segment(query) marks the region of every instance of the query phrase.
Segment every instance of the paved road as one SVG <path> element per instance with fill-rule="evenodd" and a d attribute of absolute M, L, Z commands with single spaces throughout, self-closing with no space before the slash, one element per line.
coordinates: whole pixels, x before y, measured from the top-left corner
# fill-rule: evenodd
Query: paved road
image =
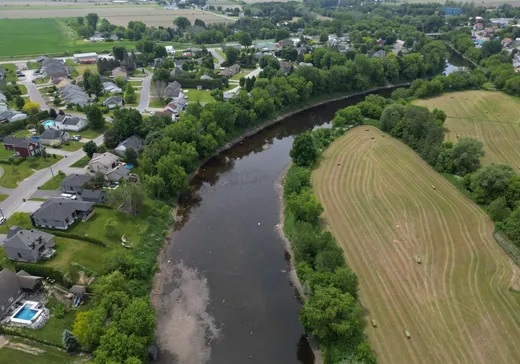
<path fill-rule="evenodd" d="M 36 171 L 34 174 L 18 184 L 17 188 L 12 190 L 8 198 L 4 201 L 0 203 L 4 215 L 7 219 L 23 205 L 23 199 L 29 199 L 38 190 L 37 187 L 42 185 L 52 177 L 51 168 L 44 168 L 46 169 Z M 84 150 L 77 150 L 79 151 L 68 153 L 67 158 L 63 158 L 52 166 L 53 173 L 57 173 L 58 169 L 68 173 L 70 166 L 85 156 Z M 103 134 L 93 141 L 99 146 L 103 141 Z M 78 170 L 75 167 L 74 170 Z"/>
<path fill-rule="evenodd" d="M 256 68 L 256 69 L 252 71 L 244 77 L 247 78 L 252 78 L 254 76 L 256 78 L 258 78 L 259 75 L 262 70 L 261 68 Z"/>
<path fill-rule="evenodd" d="M 146 71 L 147 75 L 143 80 L 141 88 L 140 97 L 140 101 L 138 107 L 137 106 L 138 111 L 142 113 L 144 110 L 148 109 L 150 101 L 150 94 L 151 82 L 153 74 L 147 70 L 145 68 L 145 73 Z"/>
<path fill-rule="evenodd" d="M 62 192 L 59 190 L 38 190 L 30 197 L 33 198 L 44 198 L 48 199 L 53 198 L 59 198 Z"/>
<path fill-rule="evenodd" d="M 25 81 L 24 79 L 22 83 L 27 87 L 28 93 L 30 100 L 36 102 L 40 104 L 40 109 L 43 110 L 48 110 L 50 109 L 38 89 L 36 85 L 32 82 L 34 74 L 34 70 L 26 70 L 28 71 L 24 71 L 25 77 Z"/>
<path fill-rule="evenodd" d="M 214 58 L 215 57 L 218 61 L 219 62 L 214 64 L 217 66 L 217 69 L 220 68 L 221 64 L 225 62 L 225 59 L 217 52 L 215 48 L 210 48 L 208 49 Z"/>

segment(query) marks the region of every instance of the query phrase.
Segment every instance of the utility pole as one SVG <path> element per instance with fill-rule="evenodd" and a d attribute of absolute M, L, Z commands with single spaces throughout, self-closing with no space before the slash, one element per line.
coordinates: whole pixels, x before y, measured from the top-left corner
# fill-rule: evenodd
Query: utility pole
<path fill-rule="evenodd" d="M 55 179 L 54 172 L 53 174 L 52 166 L 49 167 L 52 175 L 52 178 Z"/>

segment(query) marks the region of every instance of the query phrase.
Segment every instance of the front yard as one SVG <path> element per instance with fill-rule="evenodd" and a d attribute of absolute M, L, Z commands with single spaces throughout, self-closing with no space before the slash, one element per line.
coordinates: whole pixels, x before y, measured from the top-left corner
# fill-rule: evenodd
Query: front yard
<path fill-rule="evenodd" d="M 60 188 L 60 184 L 66 177 L 67 176 L 63 173 L 55 173 L 55 176 L 56 177 L 52 178 L 41 186 L 40 187 L 41 190 L 56 190 Z"/>
<path fill-rule="evenodd" d="M 102 134 L 112 126 L 112 124 L 110 123 L 106 123 L 104 129 L 102 130 L 94 130 L 89 128 L 82 130 L 84 131 L 76 132 L 69 132 L 72 134 L 81 136 L 81 138 L 90 139 L 94 139 L 101 135 Z"/>
<path fill-rule="evenodd" d="M 73 164 L 72 163 L 71 167 L 78 168 L 83 168 L 87 166 L 90 160 L 90 158 L 86 155 L 79 160 Z"/>
<path fill-rule="evenodd" d="M 82 148 L 84 144 L 80 142 L 70 140 L 70 141 L 63 144 L 57 147 L 51 147 L 53 148 L 71 152 L 76 151 Z"/>
<path fill-rule="evenodd" d="M 5 79 L 8 83 L 19 80 L 16 74 L 17 66 L 14 64 L 2 64 L 2 68 L 4 69 L 6 76 L 5 74 Z"/>
<path fill-rule="evenodd" d="M 0 178 L 0 186 L 8 188 L 17 188 L 18 183 L 31 176 L 36 170 L 40 170 L 48 167 L 54 164 L 64 157 L 56 155 L 55 157 L 41 158 L 43 157 L 30 157 L 18 165 L 0 164 L 0 166 L 4 171 L 3 175 Z"/>

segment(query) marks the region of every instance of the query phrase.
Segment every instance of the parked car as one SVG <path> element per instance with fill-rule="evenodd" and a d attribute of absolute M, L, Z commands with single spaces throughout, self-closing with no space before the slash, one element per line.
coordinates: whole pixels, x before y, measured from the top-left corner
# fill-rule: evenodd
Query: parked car
<path fill-rule="evenodd" d="M 72 194 L 63 193 L 59 196 L 64 199 L 77 200 L 77 196 Z"/>
<path fill-rule="evenodd" d="M 73 135 L 71 139 L 71 140 L 76 141 L 80 141 L 81 137 L 81 135 Z"/>
<path fill-rule="evenodd" d="M 6 218 L 4 217 L 0 217 L 0 225 L 4 225 L 3 224 L 6 220 Z"/>

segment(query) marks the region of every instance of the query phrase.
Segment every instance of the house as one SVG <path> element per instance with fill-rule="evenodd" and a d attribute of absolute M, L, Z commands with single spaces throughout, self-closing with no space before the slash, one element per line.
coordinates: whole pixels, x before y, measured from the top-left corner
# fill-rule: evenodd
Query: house
<path fill-rule="evenodd" d="M 213 80 L 214 78 L 208 75 L 203 75 L 199 78 L 202 80 Z"/>
<path fill-rule="evenodd" d="M 124 165 L 120 164 L 113 169 L 107 173 L 105 174 L 105 178 L 109 181 L 114 182 L 118 182 L 122 179 L 124 179 L 128 177 L 129 171 Z"/>
<path fill-rule="evenodd" d="M 377 46 L 381 47 L 384 46 L 384 45 L 386 41 L 384 39 L 380 38 L 376 41 Z"/>
<path fill-rule="evenodd" d="M 0 64 L 0 80 L 5 79 L 5 71 Z"/>
<path fill-rule="evenodd" d="M 42 148 L 40 142 L 32 139 L 26 138 L 21 138 L 9 136 L 6 136 L 3 141 L 4 147 L 7 150 L 13 150 L 18 156 L 25 157 L 40 155 Z"/>
<path fill-rule="evenodd" d="M 81 285 L 74 285 L 68 290 L 76 297 L 83 297 L 87 292 L 87 290 L 85 286 Z"/>
<path fill-rule="evenodd" d="M 308 62 L 300 62 L 298 65 L 302 67 L 313 67 L 313 64 Z"/>
<path fill-rule="evenodd" d="M 119 165 L 120 161 L 118 156 L 113 154 L 109 152 L 103 153 L 94 153 L 93 156 L 88 165 L 89 170 L 93 173 L 100 172 L 105 175 Z"/>
<path fill-rule="evenodd" d="M 66 84 L 58 89 L 62 98 L 66 103 L 71 104 L 76 104 L 81 106 L 85 106 L 86 104 L 90 103 L 90 98 L 82 88 L 77 85 L 73 84 Z"/>
<path fill-rule="evenodd" d="M 19 112 L 14 110 L 9 110 L 7 109 L 0 114 L 0 122 L 3 123 L 8 123 L 26 119 L 27 115 L 24 113 Z"/>
<path fill-rule="evenodd" d="M 474 25 L 474 29 L 477 30 L 483 30 L 484 28 L 484 24 L 480 22 L 478 22 Z"/>
<path fill-rule="evenodd" d="M 236 97 L 237 96 L 237 92 L 228 91 L 223 93 L 223 97 L 224 101 L 227 101 Z"/>
<path fill-rule="evenodd" d="M 65 230 L 67 229 L 78 220 L 86 221 L 94 214 L 93 203 L 90 202 L 64 199 L 52 199 L 44 202 L 39 209 L 30 215 L 31 220 L 33 225 L 38 227 Z"/>
<path fill-rule="evenodd" d="M 102 103 L 110 109 L 113 109 L 117 107 L 122 107 L 123 105 L 123 100 L 122 96 L 111 96 L 106 99 L 104 99 L 106 100 Z"/>
<path fill-rule="evenodd" d="M 223 70 L 218 74 L 227 77 L 231 77 L 236 74 L 240 72 L 240 66 L 239 64 L 235 64 Z"/>
<path fill-rule="evenodd" d="M 292 71 L 293 67 L 291 62 L 285 61 L 281 61 L 280 64 L 280 70 L 282 70 L 283 71 L 285 75 L 289 75 Z"/>
<path fill-rule="evenodd" d="M 87 119 L 79 117 L 75 117 L 68 115 L 58 115 L 55 120 L 54 128 L 58 130 L 76 131 L 80 131 L 88 127 L 89 123 Z"/>
<path fill-rule="evenodd" d="M 164 97 L 167 98 L 174 98 L 178 97 L 182 94 L 182 90 L 181 85 L 179 82 L 175 81 L 168 84 L 164 91 Z"/>
<path fill-rule="evenodd" d="M 119 40 L 119 37 L 113 33 L 108 36 L 108 38 L 104 37 L 102 33 L 97 31 L 93 32 L 95 33 L 88 39 L 92 42 L 99 42 L 107 40 L 115 41 Z"/>
<path fill-rule="evenodd" d="M 184 72 L 181 68 L 177 67 L 176 67 L 170 72 L 170 76 L 174 77 L 176 76 L 180 76 L 184 74 Z"/>
<path fill-rule="evenodd" d="M 28 230 L 22 229 L 16 226 L 12 226 L 8 231 L 7 237 L 4 242 L 4 248 L 7 256 L 10 260 L 17 261 L 35 263 L 42 259 L 50 259 L 56 252 L 55 248 L 54 235 L 34 229 Z"/>
<path fill-rule="evenodd" d="M 108 92 L 114 94 L 122 94 L 123 92 L 123 90 L 115 84 L 111 82 L 103 82 L 103 88 L 105 92 Z"/>
<path fill-rule="evenodd" d="M 7 102 L 7 98 L 0 90 L 0 102 L 6 103 Z"/>
<path fill-rule="evenodd" d="M 84 201 L 96 203 L 104 203 L 106 200 L 106 192 L 101 190 L 98 190 L 86 189 L 81 192 L 81 200 Z"/>
<path fill-rule="evenodd" d="M 82 186 L 87 182 L 92 180 L 93 176 L 89 175 L 71 174 L 62 181 L 60 185 L 61 191 L 65 193 L 75 194 L 79 194 L 83 190 Z"/>
<path fill-rule="evenodd" d="M 66 131 L 62 130 L 52 129 L 47 129 L 39 136 L 41 144 L 55 146 L 61 145 L 61 144 L 70 140 L 70 136 L 69 135 Z"/>
<path fill-rule="evenodd" d="M 144 143 L 144 141 L 140 136 L 136 135 L 132 135 L 132 136 L 128 138 L 119 144 L 115 149 L 115 153 L 119 155 L 120 156 L 124 156 L 127 149 L 128 148 L 132 148 L 135 152 L 139 152 L 142 148 Z"/>
<path fill-rule="evenodd" d="M 6 268 L 0 271 L 0 318 L 4 317 L 8 313 L 9 313 L 12 306 L 22 298 L 24 297 L 26 292 L 36 292 L 41 286 L 42 277 L 33 276 L 22 270 L 16 274 Z"/>
<path fill-rule="evenodd" d="M 180 107 L 174 102 L 170 102 L 163 110 L 163 113 L 168 114 L 166 115 L 172 116 L 172 121 L 174 118 L 174 117 L 178 116 L 181 111 L 182 111 Z"/>
<path fill-rule="evenodd" d="M 127 71 L 125 67 L 116 67 L 116 68 L 112 70 L 112 78 L 116 79 L 114 78 L 120 77 L 124 79 L 124 80 L 128 80 L 128 75 Z"/>
<path fill-rule="evenodd" d="M 166 51 L 169 55 L 173 55 L 175 54 L 175 50 L 173 46 L 165 46 Z"/>
<path fill-rule="evenodd" d="M 295 45 L 293 40 L 288 38 L 289 39 L 285 39 L 278 42 L 278 46 L 282 48 L 287 47 L 293 46 Z"/>
<path fill-rule="evenodd" d="M 74 62 L 82 64 L 93 64 L 97 62 L 98 61 L 98 57 L 97 53 L 92 52 L 90 53 L 73 54 L 74 60 Z"/>
<path fill-rule="evenodd" d="M 2 114 L 6 111 L 8 110 L 8 104 L 4 102 L 1 102 L 0 100 L 0 114 Z"/>
<path fill-rule="evenodd" d="M 50 78 L 51 82 L 56 84 L 60 82 L 64 79 L 68 79 L 69 75 L 68 67 L 66 65 L 63 59 L 55 59 L 46 57 L 42 58 L 41 67 L 43 75 Z"/>
<path fill-rule="evenodd" d="M 510 44 L 514 41 L 510 38 L 507 37 L 501 40 L 501 45 L 504 47 L 508 47 L 506 46 L 512 45 Z"/>
<path fill-rule="evenodd" d="M 381 50 L 377 51 L 372 54 L 372 58 L 382 58 L 386 56 L 386 52 L 384 50 Z"/>

